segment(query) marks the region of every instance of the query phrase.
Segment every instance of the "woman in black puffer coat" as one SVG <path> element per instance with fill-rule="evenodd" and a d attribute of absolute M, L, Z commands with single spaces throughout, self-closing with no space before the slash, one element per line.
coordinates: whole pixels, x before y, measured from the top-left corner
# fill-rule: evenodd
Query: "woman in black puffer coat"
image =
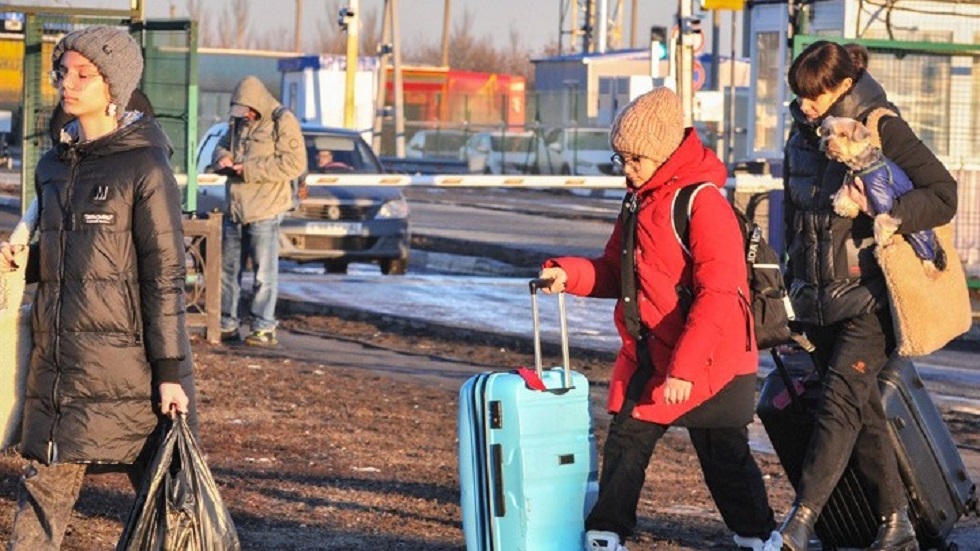
<path fill-rule="evenodd" d="M 825 116 L 850 117 L 864 122 L 876 108 L 891 108 L 883 89 L 867 72 L 856 70 L 846 50 L 838 44 L 820 40 L 803 51 L 790 67 L 789 84 L 798 98 L 790 105 L 796 128 L 785 148 L 785 180 L 790 292 L 799 323 L 816 346 L 817 363 L 823 375 L 823 393 L 793 507 L 781 528 L 785 550 L 805 550 L 817 517 L 852 457 L 858 474 L 862 477 L 882 521 L 871 550 L 905 551 L 918 548 L 907 510 L 907 504 L 889 436 L 876 378 L 896 346 L 884 277 L 874 255 L 873 220 L 865 214 L 853 219 L 836 216 L 830 199 L 844 181 L 846 166 L 829 160 L 820 149 L 816 130 Z M 902 221 L 898 233 L 914 233 L 950 222 L 957 207 L 956 183 L 948 171 L 900 117 L 882 116 L 877 125 L 884 154 L 906 171 L 915 188 L 896 200 L 890 215 Z"/>
<path fill-rule="evenodd" d="M 65 35 L 54 49 L 52 81 L 59 90 L 64 111 L 77 118 L 62 131 L 62 142 L 42 156 L 35 173 L 35 187 L 40 209 L 37 244 L 31 247 L 27 268 L 28 282 L 37 282 L 31 321 L 34 345 L 31 355 L 20 452 L 30 462 L 22 479 L 9 549 L 58 549 L 86 472 L 91 467 L 127 470 L 137 486 L 162 413 L 189 412 L 193 386 L 190 349 L 186 331 L 184 300 L 185 264 L 180 195 L 169 161 L 173 148 L 155 118 L 123 110 L 143 70 L 140 47 L 125 30 L 107 27 L 88 27 Z M 0 268 L 23 261 L 23 252 L 5 244 L 0 247 Z"/>

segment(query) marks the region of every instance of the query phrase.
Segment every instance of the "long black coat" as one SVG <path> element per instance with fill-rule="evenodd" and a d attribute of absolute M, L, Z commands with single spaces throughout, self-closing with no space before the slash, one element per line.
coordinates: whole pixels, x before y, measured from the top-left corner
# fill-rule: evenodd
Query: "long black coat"
<path fill-rule="evenodd" d="M 105 136 L 76 145 L 62 144 L 44 154 L 38 165 L 34 182 L 40 203 L 39 242 L 31 253 L 38 285 L 32 308 L 33 351 L 31 355 L 21 449 L 23 456 L 43 462 L 130 463 L 135 460 L 159 420 L 154 408 L 153 387 L 160 382 L 178 382 L 182 370 L 188 383 L 190 353 L 185 326 L 184 301 L 185 260 L 179 191 L 168 160 L 171 150 L 168 138 L 152 117 L 142 117 Z"/>

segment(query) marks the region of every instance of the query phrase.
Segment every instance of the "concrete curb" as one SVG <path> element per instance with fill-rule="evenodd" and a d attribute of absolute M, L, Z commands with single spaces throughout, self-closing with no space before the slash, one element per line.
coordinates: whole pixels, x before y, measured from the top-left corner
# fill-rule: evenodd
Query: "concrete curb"
<path fill-rule="evenodd" d="M 423 269 L 453 274 L 465 274 L 487 276 L 508 276 L 523 275 L 527 270 L 502 261 L 484 257 L 469 256 L 422 250 L 413 250 L 410 257 L 409 268 Z"/>

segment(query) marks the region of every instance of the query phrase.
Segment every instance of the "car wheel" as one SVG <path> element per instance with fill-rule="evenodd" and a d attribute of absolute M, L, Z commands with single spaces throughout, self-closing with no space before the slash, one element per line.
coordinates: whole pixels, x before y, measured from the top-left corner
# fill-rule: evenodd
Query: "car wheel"
<path fill-rule="evenodd" d="M 560 173 L 562 175 L 571 175 L 571 171 L 569 165 L 565 164 L 563 164 L 561 168 Z"/>
<path fill-rule="evenodd" d="M 324 262 L 324 268 L 326 273 L 331 274 L 346 274 L 348 267 L 348 262 L 344 261 L 328 261 L 330 260 Z"/>
<path fill-rule="evenodd" d="M 408 264 L 408 257 L 400 257 L 402 258 L 384 259 L 379 262 L 382 274 L 387 275 L 406 275 Z"/>

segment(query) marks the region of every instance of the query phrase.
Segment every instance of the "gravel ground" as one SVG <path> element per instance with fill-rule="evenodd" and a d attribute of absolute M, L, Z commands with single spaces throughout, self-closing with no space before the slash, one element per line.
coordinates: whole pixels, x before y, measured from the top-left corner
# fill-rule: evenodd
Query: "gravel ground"
<path fill-rule="evenodd" d="M 409 376 L 333 366 L 328 358 L 316 363 L 293 358 L 285 351 L 271 352 L 194 343 L 201 406 L 202 442 L 223 497 L 232 512 L 245 550 L 463 550 L 456 457 L 456 389 L 455 385 L 419 383 Z M 631 551 L 732 549 L 730 536 L 714 509 L 684 430 L 671 430 L 659 446 L 647 471 L 648 479 L 640 504 L 640 524 Z M 285 325 L 391 350 L 395 362 L 399 353 L 456 359 L 475 366 L 527 365 L 533 354 L 521 345 L 483 335 L 433 337 L 422 330 L 326 316 L 285 319 Z M 132 492 L 122 475 L 109 475 L 89 476 L 63 549 L 72 551 L 112 549 L 131 504 Z M 771 502 L 779 517 L 788 509 L 792 493 L 773 455 L 757 455 L 769 486 Z M 21 460 L 10 454 L 0 457 L 0 510 L 12 510 Z M 601 388 L 608 379 L 609 357 L 598 354 L 576 357 L 576 366 Z M 975 448 L 980 442 L 977 420 L 969 415 L 948 418 L 957 441 Z M 0 543 L 9 536 L 11 514 L 0 515 Z M 599 445 L 605 438 L 608 416 L 596 414 Z"/>

